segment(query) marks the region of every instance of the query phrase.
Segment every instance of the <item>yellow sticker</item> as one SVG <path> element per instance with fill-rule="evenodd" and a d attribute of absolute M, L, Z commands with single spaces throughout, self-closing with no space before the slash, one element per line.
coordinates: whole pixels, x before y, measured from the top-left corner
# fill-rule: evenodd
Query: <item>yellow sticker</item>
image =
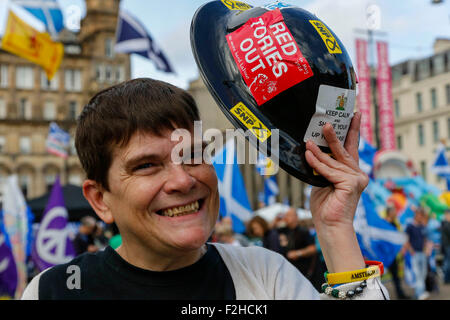
<path fill-rule="evenodd" d="M 238 10 L 242 11 L 247 10 L 252 8 L 252 6 L 243 2 L 231 0 L 221 0 L 224 5 L 228 7 L 228 9 L 233 10 Z"/>
<path fill-rule="evenodd" d="M 230 110 L 233 115 L 235 115 L 238 120 L 242 123 L 262 142 L 266 141 L 270 136 L 271 132 L 252 112 L 241 102 L 240 102 Z"/>
<path fill-rule="evenodd" d="M 342 54 L 342 51 L 337 41 L 330 31 L 327 28 L 321 21 L 317 20 L 310 20 L 309 22 L 312 24 L 323 40 L 330 54 Z"/>

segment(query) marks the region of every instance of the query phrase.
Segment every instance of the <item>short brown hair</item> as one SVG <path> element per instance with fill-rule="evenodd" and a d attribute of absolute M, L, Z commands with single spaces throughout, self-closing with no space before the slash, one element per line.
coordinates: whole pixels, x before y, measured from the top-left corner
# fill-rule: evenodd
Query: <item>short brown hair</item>
<path fill-rule="evenodd" d="M 77 125 L 75 141 L 76 150 L 82 166 L 86 173 L 87 178 L 98 182 L 107 190 L 109 190 L 107 178 L 108 171 L 111 164 L 113 147 L 117 146 L 124 147 L 136 132 L 143 132 L 150 133 L 160 136 L 165 129 L 173 130 L 179 128 L 192 129 L 195 121 L 200 119 L 198 109 L 192 96 L 184 90 L 164 82 L 147 78 L 140 78 L 121 83 L 101 91 L 94 96 L 84 108 L 77 121 Z"/>
<path fill-rule="evenodd" d="M 259 216 L 254 216 L 250 221 L 249 219 L 248 225 L 247 223 L 248 228 L 247 232 L 250 237 L 254 237 L 255 235 L 254 236 L 252 225 L 255 223 L 259 224 L 262 227 L 264 235 L 270 228 L 268 222 L 263 218 Z"/>

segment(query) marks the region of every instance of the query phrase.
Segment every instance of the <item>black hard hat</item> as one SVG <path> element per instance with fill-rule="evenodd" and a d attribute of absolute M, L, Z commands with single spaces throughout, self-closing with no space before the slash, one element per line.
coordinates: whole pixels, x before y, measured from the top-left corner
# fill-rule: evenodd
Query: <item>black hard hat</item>
<path fill-rule="evenodd" d="M 279 166 L 290 174 L 307 183 L 317 186 L 330 185 L 326 179 L 316 173 L 307 163 L 305 157 L 305 142 L 311 138 L 324 152 L 331 153 L 322 135 L 322 126 L 327 122 L 332 123 L 340 140 L 344 143 L 353 112 L 356 90 L 356 76 L 350 59 L 343 45 L 333 32 L 316 16 L 300 8 L 279 2 L 262 7 L 253 7 L 240 1 L 222 0 L 207 3 L 198 9 L 193 18 L 191 29 L 191 46 L 203 80 L 222 111 L 236 128 L 251 131 L 258 139 L 247 139 L 252 143 L 267 142 L 267 156 L 277 157 L 270 149 L 273 129 L 279 129 Z"/>

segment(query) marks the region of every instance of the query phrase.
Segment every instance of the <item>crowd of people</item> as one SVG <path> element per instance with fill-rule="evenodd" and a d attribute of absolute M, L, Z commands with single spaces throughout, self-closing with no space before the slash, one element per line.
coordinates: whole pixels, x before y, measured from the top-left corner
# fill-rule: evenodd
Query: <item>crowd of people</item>
<path fill-rule="evenodd" d="M 427 299 L 430 292 L 439 292 L 438 274 L 441 269 L 444 283 L 450 283 L 450 209 L 439 222 L 435 216 L 428 214 L 419 206 L 415 211 L 414 217 L 404 230 L 407 240 L 398 255 L 386 270 L 394 285 L 397 299 Z M 294 207 L 289 209 L 285 212 L 280 212 L 270 223 L 262 217 L 256 215 L 246 223 L 246 230 L 244 234 L 234 232 L 232 226 L 232 219 L 228 217 L 221 217 L 216 224 L 209 242 L 216 242 L 229 244 L 237 246 L 260 246 L 279 253 L 284 256 L 319 290 L 323 282 L 323 277 L 326 267 L 311 219 L 300 220 Z M 116 249 L 120 244 L 120 234 L 115 226 L 106 226 L 89 215 L 81 219 L 78 232 L 73 240 L 73 244 L 77 255 L 87 252 L 95 252 L 103 249 L 109 245 Z M 402 282 L 404 271 L 406 253 L 410 253 L 412 269 L 414 273 L 414 297 L 406 295 Z M 401 230 L 395 205 L 387 204 L 385 219 L 399 230 Z"/>

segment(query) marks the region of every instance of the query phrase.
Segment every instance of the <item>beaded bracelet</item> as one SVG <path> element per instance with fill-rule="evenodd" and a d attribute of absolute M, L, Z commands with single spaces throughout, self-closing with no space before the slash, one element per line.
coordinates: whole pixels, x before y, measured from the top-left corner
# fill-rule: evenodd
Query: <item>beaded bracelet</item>
<path fill-rule="evenodd" d="M 351 290 L 346 291 L 348 292 L 341 291 L 338 289 L 332 288 L 328 283 L 324 283 L 322 286 L 322 292 L 326 294 L 334 297 L 340 299 L 345 299 L 349 298 L 350 299 L 354 297 L 356 295 L 360 295 L 367 286 L 367 284 L 366 280 L 363 280 L 355 289 Z"/>

